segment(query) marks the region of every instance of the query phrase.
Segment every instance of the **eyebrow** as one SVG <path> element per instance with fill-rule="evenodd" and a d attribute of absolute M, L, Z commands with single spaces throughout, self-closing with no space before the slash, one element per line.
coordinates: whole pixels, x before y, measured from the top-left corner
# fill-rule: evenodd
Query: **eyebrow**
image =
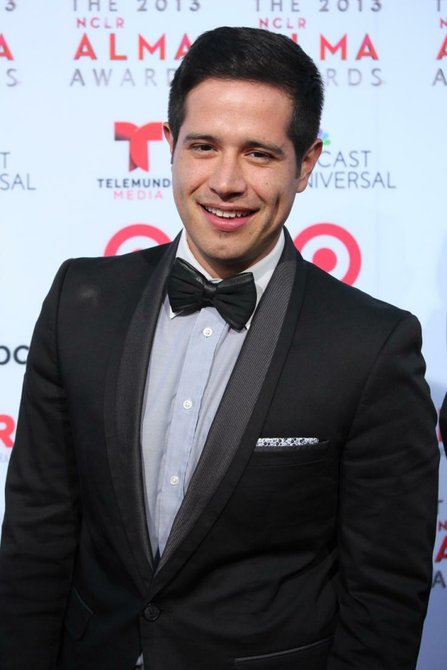
<path fill-rule="evenodd" d="M 202 141 L 215 142 L 217 138 L 211 135 L 207 134 L 193 133 L 188 133 L 184 138 L 184 143 L 187 143 L 189 141 L 200 140 Z"/>
<path fill-rule="evenodd" d="M 253 139 L 249 139 L 244 143 L 244 147 L 248 149 L 262 149 L 270 152 L 279 157 L 284 156 L 284 152 L 281 147 L 273 143 L 269 143 Z M 184 137 L 184 143 L 191 141 L 198 141 L 214 143 L 219 141 L 217 137 L 209 134 L 189 133 Z"/>
<path fill-rule="evenodd" d="M 284 152 L 282 148 L 276 144 L 264 142 L 253 139 L 247 141 L 246 144 L 247 148 L 256 149 L 254 148 L 264 149 L 274 154 L 279 157 L 284 156 Z"/>

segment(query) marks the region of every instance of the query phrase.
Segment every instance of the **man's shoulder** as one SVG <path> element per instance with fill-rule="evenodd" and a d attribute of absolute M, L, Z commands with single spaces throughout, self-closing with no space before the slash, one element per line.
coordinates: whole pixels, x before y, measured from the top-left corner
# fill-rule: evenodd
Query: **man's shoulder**
<path fill-rule="evenodd" d="M 98 275 L 111 273 L 114 274 L 126 272 L 131 273 L 143 272 L 153 268 L 159 263 L 172 243 L 169 243 L 120 255 L 113 256 L 93 257 L 82 257 L 70 259 L 66 262 L 70 270 L 82 274 L 93 274 Z"/>
<path fill-rule="evenodd" d="M 69 309 L 80 301 L 95 302 L 101 295 L 104 305 L 121 304 L 136 300 L 144 289 L 155 270 L 162 262 L 171 245 L 167 244 L 118 256 L 102 257 L 84 257 L 69 259 L 62 264 L 55 277 L 47 298 L 51 301 L 55 299 L 59 301 Z"/>
<path fill-rule="evenodd" d="M 131 287 L 135 283 L 145 283 L 151 275 L 154 270 L 163 260 L 165 254 L 171 245 L 165 244 L 150 248 L 116 256 L 96 257 L 83 257 L 68 259 L 61 266 L 56 276 L 54 284 L 63 286 L 66 291 L 71 287 L 81 285 L 100 285 L 111 290 L 119 285 Z"/>
<path fill-rule="evenodd" d="M 414 319 L 416 318 L 408 311 L 371 295 L 360 289 L 340 281 L 311 263 L 304 261 L 306 265 L 306 296 L 305 300 L 307 309 L 318 311 L 320 317 L 324 314 L 331 323 L 338 323 L 347 329 L 365 331 L 369 329 L 373 331 L 392 328 L 399 322 L 407 318 Z"/>

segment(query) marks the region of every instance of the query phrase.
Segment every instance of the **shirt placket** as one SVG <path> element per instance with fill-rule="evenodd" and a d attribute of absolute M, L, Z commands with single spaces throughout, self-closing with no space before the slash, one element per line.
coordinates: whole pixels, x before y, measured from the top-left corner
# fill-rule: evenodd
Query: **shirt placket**
<path fill-rule="evenodd" d="M 228 326 L 214 308 L 204 308 L 199 312 L 190 337 L 173 406 L 173 412 L 167 439 L 166 457 L 160 483 L 158 522 L 159 551 L 163 552 L 172 524 L 184 497 L 188 484 L 186 476 L 188 463 L 193 449 L 202 399 L 210 374 L 217 346 L 223 334 L 228 330 Z"/>

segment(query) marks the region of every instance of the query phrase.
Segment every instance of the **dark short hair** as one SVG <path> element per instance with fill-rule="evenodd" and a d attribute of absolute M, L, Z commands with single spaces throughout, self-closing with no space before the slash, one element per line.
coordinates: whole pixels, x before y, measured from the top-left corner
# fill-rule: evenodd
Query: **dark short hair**
<path fill-rule="evenodd" d="M 185 115 L 185 102 L 187 94 L 196 86 L 206 79 L 213 78 L 245 80 L 270 84 L 286 92 L 291 98 L 293 105 L 293 112 L 288 130 L 288 134 L 294 146 L 298 165 L 304 154 L 318 136 L 323 100 L 323 85 L 318 69 L 310 57 L 299 46 L 286 36 L 265 30 L 245 27 L 220 27 L 201 34 L 193 44 L 174 75 L 170 91 L 168 111 L 168 119 L 175 146 Z"/>

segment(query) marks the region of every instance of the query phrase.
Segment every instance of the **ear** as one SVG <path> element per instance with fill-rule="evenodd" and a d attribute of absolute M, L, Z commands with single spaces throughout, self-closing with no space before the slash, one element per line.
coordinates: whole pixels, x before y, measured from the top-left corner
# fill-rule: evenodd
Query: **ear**
<path fill-rule="evenodd" d="M 171 154 L 171 159 L 174 149 L 174 138 L 171 130 L 169 125 L 167 122 L 163 123 L 163 130 L 164 136 L 167 141 L 169 145 Z"/>
<path fill-rule="evenodd" d="M 303 156 L 301 163 L 296 192 L 300 193 L 304 191 L 308 184 L 309 178 L 320 156 L 323 147 L 322 140 L 318 139 L 317 138 Z"/>

